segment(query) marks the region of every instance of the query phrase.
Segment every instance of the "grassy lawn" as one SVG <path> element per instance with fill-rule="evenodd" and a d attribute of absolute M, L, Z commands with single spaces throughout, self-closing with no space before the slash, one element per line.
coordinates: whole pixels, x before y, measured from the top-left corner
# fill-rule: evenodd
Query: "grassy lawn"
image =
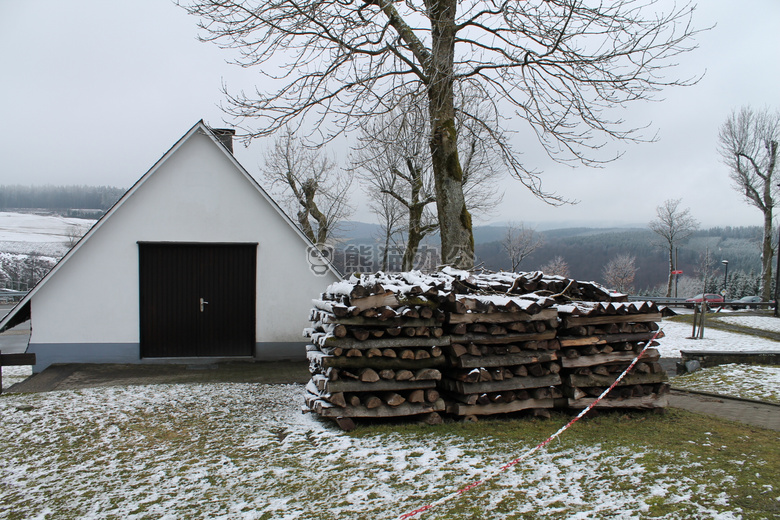
<path fill-rule="evenodd" d="M 0 395 L 0 518 L 230 518 L 252 519 L 393 518 L 469 484 L 541 442 L 570 418 L 556 414 L 550 419 L 483 420 L 477 423 L 449 423 L 433 427 L 413 424 L 362 425 L 351 433 L 340 432 L 334 425 L 300 413 L 302 386 L 241 383 L 213 383 L 101 388 L 33 394 Z M 674 410 L 661 414 L 605 414 L 582 420 L 545 449 L 491 481 L 421 516 L 426 519 L 697 518 L 777 518 L 780 512 L 780 434 Z"/>

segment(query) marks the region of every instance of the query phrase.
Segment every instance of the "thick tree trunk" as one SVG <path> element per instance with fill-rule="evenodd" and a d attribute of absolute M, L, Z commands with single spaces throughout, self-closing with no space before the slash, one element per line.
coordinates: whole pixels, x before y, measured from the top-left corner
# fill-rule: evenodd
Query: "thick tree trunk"
<path fill-rule="evenodd" d="M 431 47 L 430 82 L 428 86 L 429 106 L 432 133 L 430 143 L 442 248 L 441 254 L 442 262 L 460 268 L 469 268 L 474 266 L 474 248 L 471 217 L 466 207 L 462 183 L 463 174 L 458 156 L 453 87 L 453 65 L 454 55 L 456 0 L 439 0 L 428 4 L 432 23 L 432 43 Z"/>
<path fill-rule="evenodd" d="M 772 210 L 769 208 L 764 210 L 764 230 L 762 244 L 762 263 L 761 286 L 761 297 L 762 301 L 771 301 L 772 269 L 773 252 L 772 241 Z"/>
<path fill-rule="evenodd" d="M 671 246 L 669 249 L 669 272 L 668 277 L 666 297 L 671 297 L 673 280 L 673 276 L 672 271 L 674 270 L 673 253 L 673 249 Z"/>

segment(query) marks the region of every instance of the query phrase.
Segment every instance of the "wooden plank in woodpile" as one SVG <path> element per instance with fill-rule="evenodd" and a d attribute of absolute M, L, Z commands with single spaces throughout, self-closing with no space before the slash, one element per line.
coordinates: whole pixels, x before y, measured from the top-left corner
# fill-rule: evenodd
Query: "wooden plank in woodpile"
<path fill-rule="evenodd" d="M 404 369 L 414 370 L 424 368 L 433 368 L 447 365 L 447 357 L 441 355 L 437 356 L 433 356 L 428 359 L 412 360 L 401 359 L 397 357 L 393 358 L 384 355 L 381 357 L 372 357 L 370 361 L 362 358 L 347 358 L 344 356 L 330 356 L 320 352 L 307 352 L 307 357 L 310 361 L 324 368 L 359 368 L 366 367 L 368 364 L 376 370 L 389 369 L 395 370 Z"/>
<path fill-rule="evenodd" d="M 660 322 L 663 316 L 659 313 L 650 313 L 648 314 L 633 314 L 618 316 L 593 316 L 589 317 L 573 316 L 567 316 L 562 318 L 562 328 L 570 328 L 580 326 L 609 324 L 618 323 Z"/>
<path fill-rule="evenodd" d="M 559 374 L 550 374 L 542 377 L 515 377 L 498 381 L 468 383 L 445 378 L 439 382 L 439 386 L 449 391 L 464 394 L 479 394 L 512 390 L 518 390 L 558 385 L 562 384 Z"/>
<path fill-rule="evenodd" d="M 594 408 L 613 409 L 627 408 L 636 409 L 655 409 L 668 407 L 668 398 L 666 395 L 660 396 L 652 394 L 648 396 L 627 398 L 623 399 L 602 399 Z M 581 409 L 591 405 L 597 398 L 592 397 L 587 397 L 579 399 L 568 399 L 568 407 L 576 409 Z"/>
<path fill-rule="evenodd" d="M 543 332 L 525 333 L 519 333 L 507 334 L 503 336 L 495 336 L 488 334 L 473 334 L 455 335 L 451 336 L 451 342 L 463 344 L 467 343 L 484 344 L 500 344 L 515 343 L 536 340 L 548 340 L 556 337 L 556 330 L 548 330 Z"/>
<path fill-rule="evenodd" d="M 588 375 L 568 374 L 563 377 L 564 384 L 574 387 L 610 387 L 617 377 L 617 374 L 608 376 L 594 374 Z M 620 381 L 619 386 L 623 386 L 639 384 L 644 384 L 661 383 L 668 380 L 668 375 L 665 373 L 645 374 L 641 374 L 629 373 Z"/>
<path fill-rule="evenodd" d="M 384 292 L 386 293 L 370 295 L 359 298 L 350 298 L 349 300 L 350 306 L 355 308 L 359 312 L 360 312 L 370 309 L 374 309 L 387 306 L 392 308 L 400 306 L 401 304 L 396 294 L 391 292 Z"/>
<path fill-rule="evenodd" d="M 461 314 L 453 313 L 447 314 L 447 322 L 452 324 L 463 323 L 502 323 L 523 322 L 556 319 L 558 313 L 555 309 L 544 309 L 535 314 L 520 311 L 516 312 L 471 313 Z"/>
<path fill-rule="evenodd" d="M 624 342 L 638 342 L 651 340 L 654 336 L 655 332 L 645 332 L 647 333 L 627 334 L 609 334 L 594 336 L 577 337 L 571 336 L 558 338 L 559 342 L 562 347 L 602 344 Z M 662 332 L 656 337 L 659 338 L 665 337 Z"/>
<path fill-rule="evenodd" d="M 461 368 L 496 367 L 502 367 L 518 365 L 525 365 L 535 363 L 554 361 L 558 359 L 558 351 L 546 351 L 523 351 L 516 353 L 507 354 L 495 356 L 473 356 L 466 354 L 450 359 L 451 366 Z"/>
<path fill-rule="evenodd" d="M 424 380 L 418 381 L 410 380 L 406 381 L 390 380 L 381 380 L 372 383 L 368 383 L 352 380 L 341 380 L 333 381 L 323 380 L 316 383 L 321 392 L 325 393 L 348 392 L 367 392 L 372 393 L 376 392 L 436 388 L 436 380 Z"/>
<path fill-rule="evenodd" d="M 488 415 L 510 413 L 529 409 L 542 408 L 553 408 L 555 400 L 551 399 L 537 399 L 517 400 L 507 403 L 476 404 L 472 405 L 456 402 L 448 404 L 447 408 L 447 412 L 451 414 L 460 416 L 471 415 Z"/>
<path fill-rule="evenodd" d="M 324 417 L 337 417 L 368 418 L 383 418 L 411 416 L 443 411 L 445 410 L 445 404 L 443 399 L 440 399 L 433 403 L 404 403 L 394 407 L 383 405 L 370 409 L 364 406 L 340 408 L 326 405 L 330 404 L 317 399 L 320 404 L 320 410 L 317 410 L 317 403 L 313 409 Z"/>
<path fill-rule="evenodd" d="M 607 354 L 600 354 L 585 356 L 581 356 L 578 358 L 568 358 L 564 356 L 561 360 L 562 366 L 565 368 L 588 367 L 607 364 L 624 362 L 629 364 L 637 355 L 631 350 L 626 352 L 614 352 Z M 651 348 L 646 350 L 641 359 L 645 361 L 655 362 L 661 357 L 657 349 Z"/>
<path fill-rule="evenodd" d="M 359 341 L 352 338 L 337 338 L 333 336 L 327 336 L 323 335 L 320 337 L 312 338 L 312 342 L 318 345 L 322 349 L 323 347 L 348 349 L 352 348 L 366 350 L 373 348 L 416 348 L 438 346 L 445 346 L 450 344 L 451 338 L 445 335 L 439 338 L 432 337 L 430 338 L 401 337 L 376 339 L 368 339 L 364 341 Z"/>

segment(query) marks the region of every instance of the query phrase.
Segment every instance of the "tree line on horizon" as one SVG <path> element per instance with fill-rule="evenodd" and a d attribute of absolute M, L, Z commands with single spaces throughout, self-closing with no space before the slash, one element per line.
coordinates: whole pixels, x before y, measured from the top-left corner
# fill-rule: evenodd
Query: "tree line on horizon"
<path fill-rule="evenodd" d="M 107 210 L 125 193 L 126 189 L 110 186 L 66 185 L 38 185 L 0 185 L 0 210 L 16 210 L 43 209 L 76 212 L 80 210 L 99 210 L 101 214 Z M 82 216 L 74 214 L 69 216 Z"/>

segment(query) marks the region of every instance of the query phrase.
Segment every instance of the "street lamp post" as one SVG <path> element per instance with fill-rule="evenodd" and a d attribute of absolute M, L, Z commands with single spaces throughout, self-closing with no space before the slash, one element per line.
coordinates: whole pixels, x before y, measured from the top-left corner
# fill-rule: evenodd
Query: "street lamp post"
<path fill-rule="evenodd" d="M 727 288 L 727 281 L 728 267 L 729 261 L 727 260 L 722 260 L 722 264 L 725 266 L 723 294 L 724 304 L 726 300 Z"/>

